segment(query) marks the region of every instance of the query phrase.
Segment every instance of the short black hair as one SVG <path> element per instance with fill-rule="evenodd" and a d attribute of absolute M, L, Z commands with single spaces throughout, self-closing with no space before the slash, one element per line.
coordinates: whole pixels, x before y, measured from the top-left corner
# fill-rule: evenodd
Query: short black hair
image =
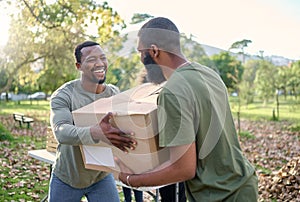
<path fill-rule="evenodd" d="M 164 17 L 157 17 L 150 20 L 141 27 L 141 29 L 148 28 L 164 29 L 166 30 L 173 31 L 179 34 L 179 31 L 175 24 L 169 19 Z"/>
<path fill-rule="evenodd" d="M 160 48 L 166 50 L 164 51 L 173 52 L 177 53 L 180 49 L 180 33 L 178 29 L 174 23 L 170 20 L 168 18 L 162 17 L 158 17 L 150 20 L 144 24 L 141 28 L 138 33 L 138 37 L 139 37 L 141 42 L 145 47 L 146 48 L 150 48 L 151 44 L 155 44 L 156 45 Z"/>
<path fill-rule="evenodd" d="M 99 43 L 92 41 L 86 41 L 82 43 L 77 45 L 75 49 L 75 55 L 76 61 L 77 63 L 81 63 L 81 57 L 82 55 L 81 50 L 85 47 L 93 46 L 97 45 L 101 45 Z"/>

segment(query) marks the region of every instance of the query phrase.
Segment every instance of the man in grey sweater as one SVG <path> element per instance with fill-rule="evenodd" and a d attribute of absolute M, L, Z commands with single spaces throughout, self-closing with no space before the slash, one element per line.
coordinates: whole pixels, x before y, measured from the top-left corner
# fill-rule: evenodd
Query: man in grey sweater
<path fill-rule="evenodd" d="M 78 201 L 84 196 L 90 201 L 101 201 L 105 202 L 110 201 L 119 201 L 118 192 L 112 174 L 100 171 L 85 169 L 81 154 L 79 145 L 86 144 L 95 144 L 101 141 L 109 142 L 125 152 L 129 149 L 134 149 L 136 144 L 135 140 L 127 136 L 122 136 L 123 132 L 113 127 L 109 124 L 110 114 L 106 115 L 99 123 L 93 126 L 85 127 L 75 127 L 72 115 L 72 111 L 91 103 L 96 100 L 114 95 L 119 93 L 119 89 L 115 86 L 105 83 L 107 68 L 108 70 L 108 62 L 106 56 L 101 47 L 97 42 L 87 41 L 78 45 L 75 50 L 76 66 L 81 73 L 81 78 L 65 83 L 53 93 L 50 104 L 51 112 L 50 123 L 58 143 L 57 153 L 50 181 L 48 198 L 50 202 L 65 201 L 73 202 Z"/>

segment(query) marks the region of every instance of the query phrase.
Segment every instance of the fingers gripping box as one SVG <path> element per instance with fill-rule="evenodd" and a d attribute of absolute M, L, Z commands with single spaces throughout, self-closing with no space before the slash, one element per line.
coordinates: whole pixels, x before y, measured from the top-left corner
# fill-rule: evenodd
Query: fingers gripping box
<path fill-rule="evenodd" d="M 109 112 L 114 112 L 115 114 L 111 121 L 112 125 L 125 132 L 134 132 L 134 137 L 137 141 L 138 144 L 135 150 L 130 150 L 129 153 L 125 153 L 111 144 L 110 143 L 100 142 L 94 145 L 80 145 L 83 160 L 86 168 L 106 171 L 115 173 L 115 178 L 120 171 L 119 165 L 115 163 L 114 159 L 118 159 L 121 161 L 130 169 L 135 173 L 141 173 L 152 169 L 169 159 L 169 154 L 167 150 L 159 148 L 158 140 L 157 107 L 156 103 L 158 94 L 161 88 L 161 85 L 155 85 L 146 83 L 128 90 L 114 96 L 107 98 L 100 99 L 92 103 L 72 112 L 75 125 L 81 127 L 94 125 L 100 122 L 103 117 Z"/>

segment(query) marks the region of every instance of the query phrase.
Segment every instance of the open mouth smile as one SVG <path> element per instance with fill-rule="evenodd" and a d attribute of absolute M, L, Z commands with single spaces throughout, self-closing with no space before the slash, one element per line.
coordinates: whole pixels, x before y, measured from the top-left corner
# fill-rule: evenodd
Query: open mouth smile
<path fill-rule="evenodd" d="M 105 73 L 106 72 L 105 69 L 97 69 L 99 70 L 94 70 L 94 73 Z"/>
<path fill-rule="evenodd" d="M 92 71 L 97 74 L 105 74 L 106 72 L 106 68 L 103 66 L 99 66 L 101 67 L 94 67 Z"/>

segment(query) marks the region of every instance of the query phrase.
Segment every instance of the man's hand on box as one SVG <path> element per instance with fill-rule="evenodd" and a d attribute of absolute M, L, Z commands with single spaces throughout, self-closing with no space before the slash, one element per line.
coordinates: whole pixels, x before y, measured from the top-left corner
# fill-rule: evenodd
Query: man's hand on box
<path fill-rule="evenodd" d="M 94 141 L 98 142 L 99 141 L 103 141 L 107 143 L 111 143 L 112 144 L 121 150 L 128 153 L 128 149 L 133 150 L 134 150 L 137 144 L 136 140 L 134 139 L 133 138 L 133 134 L 127 134 L 117 128 L 113 127 L 110 122 L 113 116 L 114 115 L 110 112 L 110 113 L 106 114 L 104 118 L 100 121 L 100 123 L 92 127 L 91 128 L 91 133 L 94 140 Z"/>

